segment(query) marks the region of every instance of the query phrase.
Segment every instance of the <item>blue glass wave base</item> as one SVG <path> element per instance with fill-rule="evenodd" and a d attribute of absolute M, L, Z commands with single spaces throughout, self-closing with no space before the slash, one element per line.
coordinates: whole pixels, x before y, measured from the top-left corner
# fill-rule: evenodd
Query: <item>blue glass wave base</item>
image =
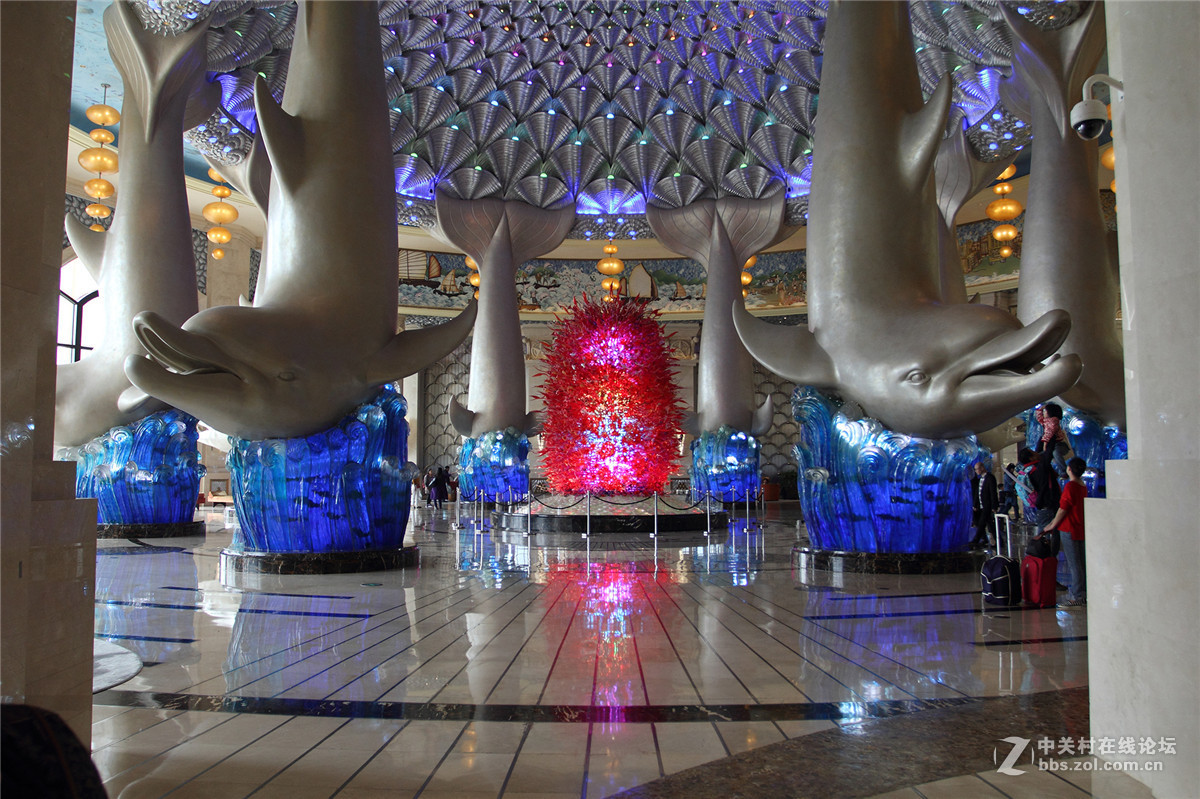
<path fill-rule="evenodd" d="M 408 424 L 405 419 L 407 407 L 404 399 L 390 384 L 330 429 L 305 437 L 250 441 L 231 437 L 232 448 L 227 456 L 233 496 L 241 527 L 230 547 L 233 552 L 298 553 L 346 552 L 402 548 L 408 520 L 414 468 L 407 463 Z"/>
<path fill-rule="evenodd" d="M 1106 460 L 1126 460 L 1128 449 L 1126 434 L 1115 426 L 1104 426 L 1090 414 L 1064 405 L 1062 424 L 1067 433 L 1068 443 L 1076 455 L 1084 459 L 1090 469 L 1104 470 Z M 1026 446 L 1036 450 L 1043 433 L 1043 427 L 1033 416 L 1039 406 L 1024 412 L 1019 416 L 1026 422 Z"/>
<path fill-rule="evenodd" d="M 992 456 L 971 437 L 945 440 L 918 438 L 890 430 L 871 418 L 851 419 L 840 412 L 840 402 L 809 387 L 798 387 L 793 394 L 793 414 L 800 427 L 800 441 L 793 449 L 799 466 L 798 487 L 802 510 L 812 546 L 817 549 L 862 552 L 913 553 L 959 552 L 966 549 L 973 533 L 971 526 L 970 470 L 974 463 Z"/>
<path fill-rule="evenodd" d="M 488 432 L 477 438 L 468 438 L 463 442 L 459 456 L 459 491 L 463 500 L 473 501 L 512 502 L 523 498 L 529 493 L 529 470 L 528 463 L 529 441 L 527 436 L 510 426 L 502 431 Z"/>
<path fill-rule="evenodd" d="M 717 432 L 705 431 L 691 443 L 692 461 L 690 472 L 693 499 L 697 501 L 709 495 L 723 502 L 740 502 L 757 496 L 761 485 L 761 476 L 759 470 L 761 444 L 751 435 L 728 426 L 721 426 Z"/>
<path fill-rule="evenodd" d="M 98 524 L 174 524 L 191 522 L 195 513 L 200 481 L 207 469 L 199 463 L 197 419 L 177 409 L 167 409 L 150 415 L 130 424 L 116 427 L 82 446 L 61 451 L 59 459 L 76 461 L 76 497 L 98 499 Z"/>

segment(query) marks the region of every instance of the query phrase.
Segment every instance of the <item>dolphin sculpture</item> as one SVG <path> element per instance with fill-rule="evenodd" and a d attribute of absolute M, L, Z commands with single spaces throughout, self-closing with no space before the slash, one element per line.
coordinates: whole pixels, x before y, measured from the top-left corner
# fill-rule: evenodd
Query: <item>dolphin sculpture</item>
<path fill-rule="evenodd" d="M 739 339 L 728 309 L 743 302 L 740 277 L 743 263 L 752 255 L 790 232 L 784 225 L 786 199 L 782 190 L 765 199 L 751 199 L 729 196 L 714 200 L 701 200 L 676 210 L 647 206 L 647 219 L 658 240 L 665 246 L 700 263 L 706 273 L 706 296 L 701 345 L 698 358 L 696 411 L 685 416 L 684 430 L 691 435 L 717 431 L 724 425 L 759 436 L 771 428 L 774 410 L 770 395 L 760 407 L 754 407 L 753 358 Z"/>
<path fill-rule="evenodd" d="M 1085 370 L 1077 383 L 1059 394 L 1068 405 L 1096 416 L 1102 423 L 1124 429 L 1126 419 L 1123 347 L 1114 318 L 1119 304 L 1118 258 L 1106 231 L 1097 188 L 1098 142 L 1081 140 L 1069 126 L 1069 108 L 1081 94 L 1083 82 L 1093 73 L 1106 44 L 1103 5 L 1094 2 L 1083 9 L 1079 18 L 1064 28 L 1052 31 L 1039 29 L 1016 12 L 1000 6 L 1014 34 L 1014 81 L 1000 84 L 1004 105 L 1027 111 L 1036 134 L 1031 145 L 1031 175 L 1023 234 L 1018 317 L 1024 322 L 1056 307 L 1069 311 L 1073 326 L 1061 350 L 1081 357 Z"/>
<path fill-rule="evenodd" d="M 474 439 L 488 432 L 515 428 L 525 434 L 532 434 L 539 428 L 535 412 L 526 413 L 527 385 L 515 280 L 516 269 L 526 261 L 554 249 L 565 239 L 576 218 L 572 202 L 554 210 L 540 209 L 523 202 L 494 199 L 460 200 L 440 192 L 435 199 L 439 238 L 460 248 L 478 263 L 480 277 L 478 317 L 473 338 L 467 404 L 463 405 L 456 397 L 450 400 L 450 417 L 457 432 Z"/>
<path fill-rule="evenodd" d="M 928 103 L 924 103 L 918 80 L 906 3 L 834 2 L 827 26 L 808 239 L 809 329 L 772 327 L 734 305 L 737 330 L 750 353 L 771 370 L 799 384 L 829 389 L 859 403 L 866 413 L 896 431 L 928 438 L 958 437 L 993 427 L 1015 413 L 1071 387 L 1083 367 L 1076 355 L 1050 359 L 1071 328 L 1068 313 L 1053 309 L 1024 328 L 1010 315 L 993 307 L 941 302 L 938 215 L 932 165 L 946 124 L 952 82 L 944 79 Z"/>
<path fill-rule="evenodd" d="M 394 178 L 384 85 L 377 2 L 300 2 L 284 100 L 278 105 L 261 78 L 255 84 L 256 114 L 272 169 L 264 261 L 267 277 L 251 307 L 215 306 L 192 317 L 181 327 L 150 311 L 136 316 L 134 326 L 150 357 L 129 356 L 124 368 L 136 388 L 191 413 L 215 428 L 244 439 L 304 436 L 328 428 L 389 381 L 411 374 L 451 352 L 467 336 L 474 319 L 474 302 L 450 323 L 396 334 L 398 296 Z M 133 403 L 140 398 L 130 392 L 124 399 Z"/>
<path fill-rule="evenodd" d="M 120 407 L 118 399 L 131 385 L 122 368 L 127 357 L 145 353 L 130 324 L 136 313 L 149 309 L 177 325 L 196 313 L 198 307 L 190 220 L 184 181 L 182 131 L 209 115 L 219 100 L 219 86 L 205 82 L 207 21 L 175 37 L 159 36 L 146 32 L 128 3 L 117 2 L 106 8 L 103 19 L 112 57 L 125 85 L 120 136 L 120 206 L 108 233 L 94 232 L 70 215 L 66 219 L 67 234 L 80 260 L 96 280 L 108 323 L 97 346 L 82 361 L 57 367 L 54 440 L 56 447 L 77 447 L 116 426 L 124 425 L 168 406 L 149 397 Z"/>

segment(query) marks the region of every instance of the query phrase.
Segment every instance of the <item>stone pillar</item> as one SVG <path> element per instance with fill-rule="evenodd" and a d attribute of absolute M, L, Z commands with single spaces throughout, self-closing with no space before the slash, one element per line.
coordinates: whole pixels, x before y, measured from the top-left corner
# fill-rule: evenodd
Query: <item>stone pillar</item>
<path fill-rule="evenodd" d="M 0 460 L 0 620 L 4 644 L 0 651 L 0 692 L 4 701 L 38 705 L 60 714 L 87 746 L 90 742 L 96 531 L 96 502 L 74 499 L 74 464 L 52 461 L 56 363 L 57 286 L 62 254 L 63 205 L 75 10 L 75 2 L 0 2 L 0 45 L 3 66 L 0 84 L 6 111 L 0 119 L 0 131 L 8 157 L 2 161 L 2 181 L 8 191 L 0 224 L 0 267 L 2 335 L 0 339 L 0 434 L 3 438 Z"/>
<path fill-rule="evenodd" d="M 210 255 L 215 245 L 209 244 L 208 250 L 206 294 L 200 297 L 200 309 L 224 305 L 238 305 L 239 295 L 249 297 L 250 251 L 260 245 L 256 237 L 241 228 L 234 226 L 226 226 L 232 234 L 232 241 L 220 246 L 225 252 L 224 258 L 217 260 Z M 207 230 L 211 225 L 200 217 L 192 219 L 193 227 L 199 230 Z"/>
<path fill-rule="evenodd" d="M 1197 194 L 1200 190 L 1200 94 L 1196 86 L 1196 42 L 1200 40 L 1200 3 L 1120 1 L 1106 5 L 1110 74 L 1124 82 L 1124 100 L 1113 104 L 1129 452 L 1129 460 L 1107 463 L 1107 500 L 1086 501 L 1091 729 L 1092 738 L 1175 738 L 1178 754 L 1110 755 L 1116 761 L 1163 761 L 1163 771 L 1122 772 L 1149 785 L 1156 797 L 1194 796 L 1200 780 L 1200 689 L 1200 642 L 1193 630 L 1200 608 L 1197 575 L 1200 557 L 1200 365 L 1195 351 L 1200 340 L 1200 228 L 1196 223 Z M 1092 773 L 1095 796 L 1113 796 L 1106 771 Z"/>

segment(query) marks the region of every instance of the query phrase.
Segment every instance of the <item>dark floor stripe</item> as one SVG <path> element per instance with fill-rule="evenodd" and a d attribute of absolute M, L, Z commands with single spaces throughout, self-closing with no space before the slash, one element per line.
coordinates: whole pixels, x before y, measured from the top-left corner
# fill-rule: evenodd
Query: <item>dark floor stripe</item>
<path fill-rule="evenodd" d="M 950 615 L 1020 612 L 1038 610 L 1041 608 L 1018 606 L 1007 607 L 999 606 L 987 606 L 982 608 L 970 608 L 924 611 L 887 612 L 855 614 L 803 615 L 802 618 L 817 621 L 869 619 L 939 616 Z"/>
<path fill-rule="evenodd" d="M 477 704 L 304 699 L 130 691 L 111 689 L 93 696 L 95 705 L 176 710 L 340 718 L 365 718 L 455 721 L 489 721 L 584 723 L 651 723 L 733 721 L 838 720 L 885 718 L 926 710 L 958 706 L 978 702 L 976 698 L 952 698 L 839 703 L 835 702 L 723 705 L 668 705 L 638 706 Z"/>
<path fill-rule="evenodd" d="M 129 640 L 168 643 L 178 643 L 187 644 L 196 643 L 198 639 L 188 638 L 154 637 L 148 636 L 120 635 L 97 633 L 93 638 L 108 640 Z"/>
<path fill-rule="evenodd" d="M 977 641 L 974 645 L 986 647 L 1016 646 L 1036 644 L 1074 642 L 1087 641 L 1089 636 L 1077 636 L 1007 640 Z"/>
<path fill-rule="evenodd" d="M 873 594 L 856 595 L 848 594 L 829 596 L 828 600 L 841 601 L 865 599 L 889 599 L 912 598 L 923 598 L 945 596 L 970 595 L 981 595 L 980 589 L 964 591 L 907 594 L 899 595 Z"/>
<path fill-rule="evenodd" d="M 290 597 L 312 599 L 335 599 L 348 600 L 355 599 L 356 595 L 315 595 L 295 593 L 264 592 L 262 591 L 241 591 L 241 593 L 248 594 L 252 594 L 256 596 L 269 596 Z M 205 589 L 197 587 L 192 588 L 177 586 L 161 586 L 158 590 L 168 590 L 185 591 L 199 593 L 206 593 Z M 222 590 L 215 593 L 228 593 L 228 590 Z"/>
<path fill-rule="evenodd" d="M 239 608 L 236 612 L 242 614 L 255 614 L 310 617 L 368 619 L 372 618 L 372 614 L 352 613 L 338 613 L 303 611 Z M 198 611 L 203 608 L 196 606 L 121 600 L 97 600 L 96 604 L 102 605 L 125 606 L 141 608 L 165 609 Z"/>

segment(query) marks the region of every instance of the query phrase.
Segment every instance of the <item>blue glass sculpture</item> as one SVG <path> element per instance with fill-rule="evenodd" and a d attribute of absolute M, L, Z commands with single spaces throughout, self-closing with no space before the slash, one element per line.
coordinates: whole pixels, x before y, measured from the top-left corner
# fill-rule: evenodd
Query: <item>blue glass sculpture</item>
<path fill-rule="evenodd" d="M 761 483 L 759 468 L 761 445 L 752 435 L 724 425 L 717 432 L 705 431 L 691 443 L 692 465 L 690 472 L 693 499 L 699 500 L 709 495 L 723 502 L 740 502 L 757 496 Z"/>
<path fill-rule="evenodd" d="M 206 470 L 199 462 L 197 419 L 175 408 L 152 414 L 126 426 L 119 426 L 82 446 L 60 452 L 59 459 L 76 461 L 76 497 L 98 499 L 98 522 L 102 524 L 174 524 L 191 522 L 195 513 L 200 481 Z"/>
<path fill-rule="evenodd" d="M 529 449 L 528 437 L 512 426 L 501 431 L 488 432 L 477 438 L 467 438 L 462 445 L 459 457 L 459 488 L 462 499 L 469 501 L 493 501 L 510 502 L 520 500 L 529 493 L 529 469 L 527 460 Z"/>
<path fill-rule="evenodd" d="M 1084 459 L 1090 469 L 1104 470 L 1105 460 L 1124 460 L 1128 458 L 1126 434 L 1117 427 L 1101 425 L 1098 420 L 1085 412 L 1063 405 L 1062 427 L 1066 430 L 1069 444 L 1076 455 Z M 1043 434 L 1043 428 L 1034 415 L 1040 405 L 1020 414 L 1026 425 L 1026 447 L 1036 450 Z"/>
<path fill-rule="evenodd" d="M 406 400 L 389 384 L 373 399 L 346 416 L 338 425 L 307 437 L 250 441 L 231 437 L 232 448 L 228 456 L 232 491 L 241 527 L 230 548 L 236 552 L 276 553 L 341 552 L 401 549 L 408 520 L 414 471 L 407 461 Z"/>
<path fill-rule="evenodd" d="M 988 450 L 978 445 L 973 437 L 943 440 L 918 438 L 889 430 L 873 419 L 851 419 L 839 411 L 840 403 L 810 387 L 798 387 L 793 395 L 793 414 L 800 427 L 800 441 L 793 450 L 799 466 L 798 486 L 802 509 L 812 547 L 825 550 L 900 553 L 932 553 L 964 551 L 971 537 L 970 469 L 975 462 L 991 458 Z"/>

